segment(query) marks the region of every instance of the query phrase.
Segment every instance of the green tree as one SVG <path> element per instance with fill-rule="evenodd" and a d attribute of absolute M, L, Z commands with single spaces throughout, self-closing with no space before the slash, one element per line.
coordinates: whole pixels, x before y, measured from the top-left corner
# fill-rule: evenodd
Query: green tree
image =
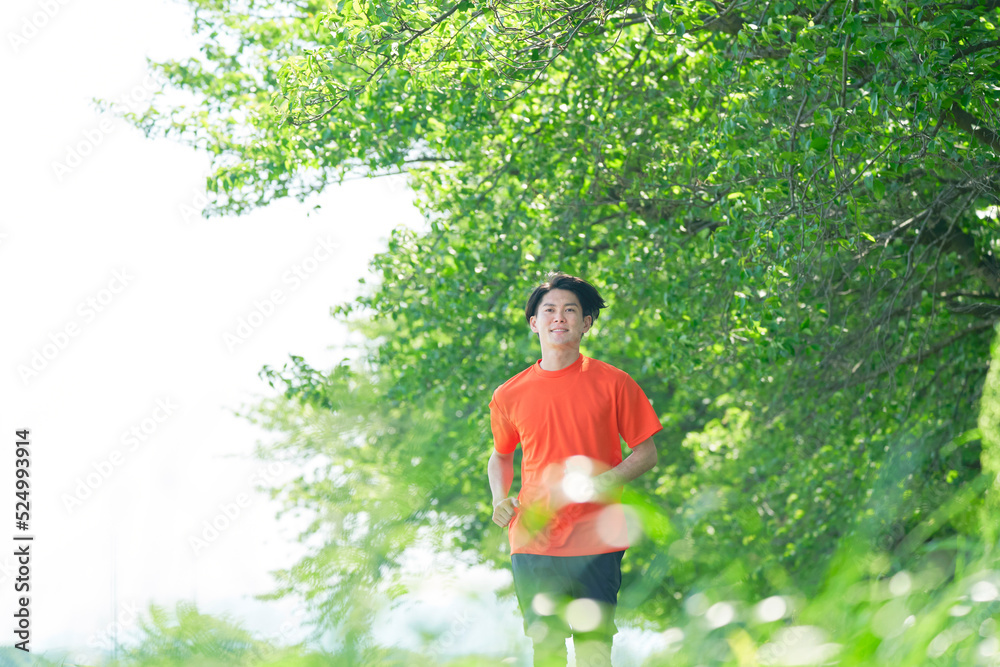
<path fill-rule="evenodd" d="M 105 663 L 117 667 L 127 665 L 150 667 L 170 667 L 184 665 L 195 665 L 201 667 L 221 667 L 225 665 L 241 665 L 260 667 L 268 665 L 284 665 L 300 667 L 317 667 L 328 662 L 321 660 L 319 655 L 303 653 L 300 646 L 279 646 L 272 642 L 255 637 L 229 616 L 216 617 L 199 612 L 194 604 L 180 601 L 173 612 L 151 603 L 147 613 L 139 619 L 140 631 L 136 641 L 122 647 L 120 652 L 122 657 Z"/>
<path fill-rule="evenodd" d="M 318 371 L 300 359 L 264 374 L 293 398 L 334 420 L 335 441 L 290 438 L 279 455 L 321 457 L 320 475 L 278 492 L 317 511 L 314 534 L 339 526 L 342 537 L 319 555 L 330 569 L 350 545 L 363 550 L 369 584 L 410 542 L 419 527 L 443 523 L 458 533 L 456 548 L 498 557 L 487 516 L 484 463 L 490 447 L 486 406 L 492 388 L 537 358 L 518 311 L 532 285 L 553 268 L 585 275 L 611 297 L 612 306 L 586 341 L 585 351 L 626 369 L 643 384 L 665 422 L 660 466 L 636 485 L 634 503 L 648 510 L 650 539 L 633 548 L 625 583 L 630 600 L 651 618 L 676 608 L 676 595 L 711 574 L 735 590 L 814 589 L 838 541 L 862 537 L 878 551 L 909 553 L 903 536 L 976 532 L 979 501 L 974 497 L 940 521 L 928 517 L 979 475 L 981 444 L 976 418 L 1000 303 L 997 250 L 1000 3 L 861 0 L 643 2 L 626 0 L 512 2 L 347 0 L 298 4 L 193 0 L 203 55 L 190 61 L 154 63 L 169 87 L 194 94 L 194 105 L 152 108 L 131 118 L 139 127 L 199 145 L 216 156 L 211 213 L 242 212 L 288 195 L 304 199 L 348 175 L 406 172 L 429 224 L 426 234 L 400 230 L 371 265 L 380 278 L 358 301 L 334 309 L 370 336 L 361 367 Z M 311 578 L 308 561 L 285 573 L 290 585 L 335 608 L 323 577 Z M 363 532 L 341 530 L 359 517 L 376 520 Z M 392 510 L 370 513 L 376 499 Z M 374 533 L 382 548 L 366 552 Z"/>
<path fill-rule="evenodd" d="M 140 632 L 120 650 L 122 657 L 100 662 L 106 667 L 232 667 L 354 667 L 358 665 L 417 666 L 431 665 L 421 656 L 404 649 L 369 647 L 359 651 L 357 645 L 343 645 L 332 653 L 307 647 L 302 644 L 286 645 L 254 635 L 229 615 L 215 616 L 201 613 L 193 603 L 179 602 L 173 612 L 153 604 L 140 619 Z"/>

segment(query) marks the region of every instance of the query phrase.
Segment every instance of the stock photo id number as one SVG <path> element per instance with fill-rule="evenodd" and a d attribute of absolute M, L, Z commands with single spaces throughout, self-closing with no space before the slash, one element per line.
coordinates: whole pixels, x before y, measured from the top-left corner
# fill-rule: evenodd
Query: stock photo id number
<path fill-rule="evenodd" d="M 12 582 L 16 601 L 14 616 L 14 647 L 29 653 L 30 631 L 30 614 L 29 610 L 30 596 L 30 572 L 32 535 L 26 534 L 30 527 L 30 430 L 24 429 L 15 432 L 14 466 L 15 486 L 14 511 L 14 521 L 13 550 L 17 565 L 17 575 Z"/>

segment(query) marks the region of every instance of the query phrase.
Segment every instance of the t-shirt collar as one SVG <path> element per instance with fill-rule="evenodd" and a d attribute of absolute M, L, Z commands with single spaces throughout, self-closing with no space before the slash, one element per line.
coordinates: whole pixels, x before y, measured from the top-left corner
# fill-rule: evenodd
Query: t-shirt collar
<path fill-rule="evenodd" d="M 541 368 L 541 358 L 536 362 L 533 367 L 534 372 L 541 377 L 546 378 L 555 378 L 577 372 L 582 368 L 584 356 L 581 353 L 573 363 L 562 369 L 555 371 L 548 371 Z"/>

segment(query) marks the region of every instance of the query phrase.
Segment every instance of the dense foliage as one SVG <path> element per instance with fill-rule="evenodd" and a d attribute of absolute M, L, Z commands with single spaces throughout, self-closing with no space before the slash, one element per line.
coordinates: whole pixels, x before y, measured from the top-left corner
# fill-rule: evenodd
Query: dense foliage
<path fill-rule="evenodd" d="M 642 2 L 637 0 L 276 2 L 193 0 L 204 48 L 197 60 L 157 63 L 169 86 L 193 93 L 195 105 L 151 108 L 132 119 L 147 131 L 177 136 L 213 152 L 217 169 L 208 186 L 217 196 L 209 213 L 241 212 L 285 196 L 307 197 L 348 174 L 407 172 L 429 224 L 426 234 L 400 229 L 372 265 L 379 278 L 358 301 L 333 310 L 368 334 L 361 364 L 324 371 L 299 358 L 263 373 L 307 414 L 264 404 L 257 418 L 292 435 L 267 455 L 291 458 L 312 469 L 278 495 L 317 516 L 305 539 L 318 540 L 314 556 L 282 573 L 283 592 L 304 592 L 330 619 L 345 622 L 344 594 L 382 580 L 405 548 L 419 538 L 503 562 L 502 536 L 490 530 L 485 465 L 490 447 L 487 405 L 492 389 L 538 357 L 520 310 L 531 287 L 553 268 L 585 276 L 600 287 L 611 306 L 585 340 L 584 352 L 626 369 L 642 384 L 664 422 L 658 467 L 635 484 L 631 495 L 649 537 L 629 551 L 624 598 L 646 619 L 674 613 L 682 596 L 709 580 L 741 597 L 788 590 L 817 591 L 838 544 L 862 545 L 886 573 L 922 551 L 979 531 L 984 461 L 992 480 L 999 466 L 977 421 L 1000 302 L 997 241 L 1000 129 L 1000 1 L 914 2 L 891 0 Z"/>

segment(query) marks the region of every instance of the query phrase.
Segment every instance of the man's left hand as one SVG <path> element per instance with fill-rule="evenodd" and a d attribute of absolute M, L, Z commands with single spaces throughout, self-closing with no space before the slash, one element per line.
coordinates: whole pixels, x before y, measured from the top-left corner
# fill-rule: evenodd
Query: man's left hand
<path fill-rule="evenodd" d="M 595 495 L 594 502 L 606 504 L 611 504 L 619 502 L 619 494 L 623 484 L 616 474 L 612 469 L 597 475 L 592 478 Z"/>

